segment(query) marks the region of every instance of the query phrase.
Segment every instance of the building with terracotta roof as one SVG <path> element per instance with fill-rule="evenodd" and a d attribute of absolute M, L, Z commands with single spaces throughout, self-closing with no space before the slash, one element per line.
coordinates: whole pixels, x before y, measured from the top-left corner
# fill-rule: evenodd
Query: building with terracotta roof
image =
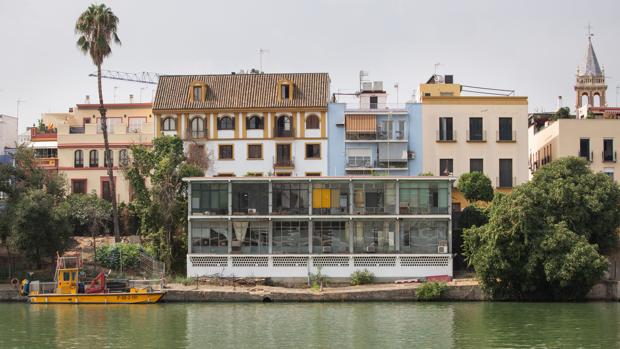
<path fill-rule="evenodd" d="M 329 96 L 330 80 L 327 73 L 293 73 L 287 74 L 234 73 L 218 75 L 169 75 L 160 77 L 153 108 L 156 135 L 175 135 L 184 140 L 185 147 L 190 157 L 203 158 L 208 176 L 318 176 L 327 174 L 327 107 Z"/>

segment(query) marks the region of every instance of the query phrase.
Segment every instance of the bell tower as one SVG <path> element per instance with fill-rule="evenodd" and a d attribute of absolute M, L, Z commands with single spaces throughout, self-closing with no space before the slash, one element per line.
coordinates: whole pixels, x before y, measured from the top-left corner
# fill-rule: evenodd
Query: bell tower
<path fill-rule="evenodd" d="M 592 45 L 592 37 L 591 28 L 588 24 L 588 45 L 583 65 L 583 72 L 578 66 L 576 77 L 576 83 L 575 87 L 576 95 L 576 111 L 578 118 L 586 118 L 589 107 L 604 107 L 606 104 L 606 94 L 607 86 L 605 83 L 604 69 L 601 69 Z"/>

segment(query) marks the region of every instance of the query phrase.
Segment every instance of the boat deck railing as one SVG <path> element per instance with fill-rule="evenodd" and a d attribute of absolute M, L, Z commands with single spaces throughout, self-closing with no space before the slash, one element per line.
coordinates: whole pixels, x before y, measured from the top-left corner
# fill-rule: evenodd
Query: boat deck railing
<path fill-rule="evenodd" d="M 47 282 L 35 281 L 31 281 L 30 284 L 29 288 L 29 292 L 33 294 L 51 294 L 55 292 L 55 288 L 56 284 L 55 282 Z"/>
<path fill-rule="evenodd" d="M 159 291 L 163 290 L 163 279 L 151 279 L 149 280 L 128 280 L 128 286 L 131 288 L 146 288 L 155 291 Z"/>

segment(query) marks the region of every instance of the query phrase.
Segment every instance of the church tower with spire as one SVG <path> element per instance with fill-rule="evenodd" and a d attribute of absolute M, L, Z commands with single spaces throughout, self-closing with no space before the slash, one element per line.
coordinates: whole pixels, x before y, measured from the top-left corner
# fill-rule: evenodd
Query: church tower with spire
<path fill-rule="evenodd" d="M 583 71 L 578 67 L 577 71 L 575 88 L 576 94 L 576 112 L 578 118 L 585 118 L 590 107 L 602 107 L 606 106 L 606 94 L 607 86 L 605 83 L 604 69 L 601 69 L 593 48 L 591 37 L 594 35 L 588 32 L 588 46 L 583 65 Z"/>

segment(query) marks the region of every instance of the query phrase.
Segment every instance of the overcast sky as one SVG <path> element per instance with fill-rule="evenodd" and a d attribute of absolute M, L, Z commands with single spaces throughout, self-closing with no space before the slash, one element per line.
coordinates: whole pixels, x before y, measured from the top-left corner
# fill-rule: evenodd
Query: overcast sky
<path fill-rule="evenodd" d="M 122 44 L 104 64 L 104 69 L 132 72 L 151 71 L 164 74 L 207 73 L 223 73 L 259 67 L 259 47 L 270 50 L 263 57 L 263 69 L 267 72 L 329 72 L 333 90 L 352 91 L 359 86 L 359 69 L 369 70 L 371 80 L 382 80 L 392 102 L 396 102 L 394 83 L 399 82 L 399 103 L 410 99 L 413 91 L 434 72 L 434 63 L 441 63 L 437 73 L 453 74 L 457 83 L 497 88 L 515 89 L 517 94 L 528 96 L 530 111 L 555 109 L 557 96 L 564 95 L 564 104 L 574 109 L 574 77 L 577 65 L 582 63 L 587 45 L 586 27 L 590 21 L 595 35 L 593 41 L 596 53 L 608 76 L 608 105 L 616 105 L 616 87 L 620 82 L 620 23 L 620 0 L 598 1 L 421 1 L 311 0 L 143 1 L 106 1 L 120 19 L 119 32 Z M 85 95 L 96 96 L 96 79 L 87 76 L 95 70 L 89 58 L 81 54 L 75 45 L 74 22 L 92 1 L 62 1 L 0 0 L 0 113 L 16 115 L 17 99 L 25 100 L 20 106 L 20 132 L 46 112 L 61 112 L 78 103 L 83 103 Z M 136 100 L 151 101 L 153 86 L 104 79 L 104 100 L 113 102 L 116 85 L 116 102 L 126 102 L 130 93 Z"/>

